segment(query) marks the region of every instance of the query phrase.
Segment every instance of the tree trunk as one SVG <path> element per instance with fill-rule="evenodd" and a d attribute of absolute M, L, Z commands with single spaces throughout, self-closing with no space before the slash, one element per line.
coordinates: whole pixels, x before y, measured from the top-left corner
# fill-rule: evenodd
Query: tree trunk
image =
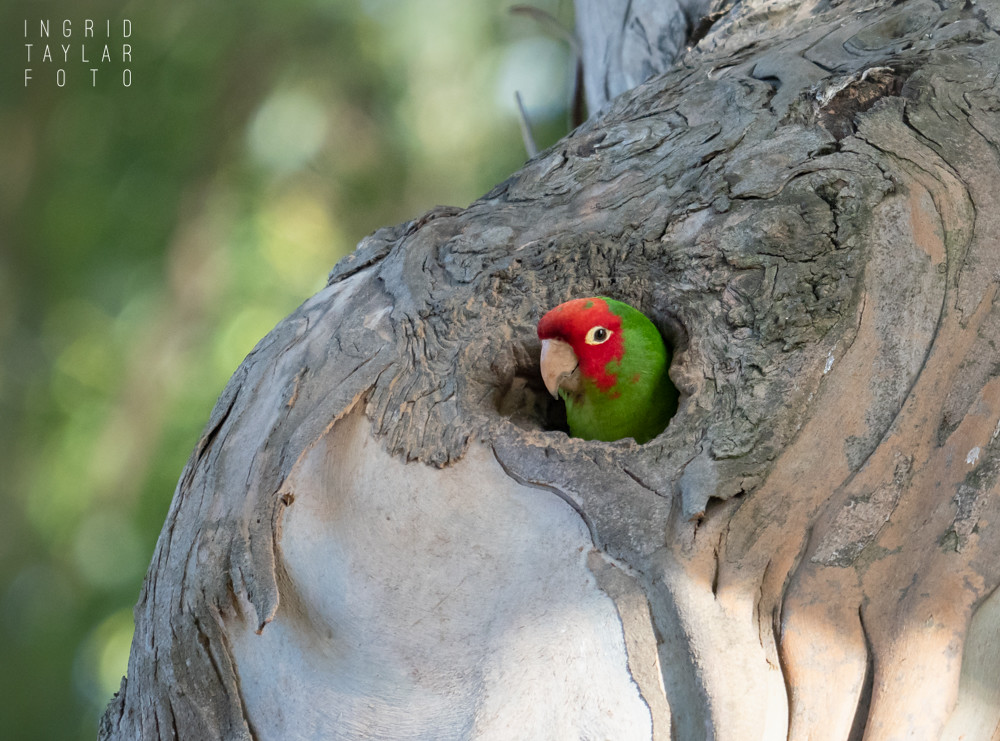
<path fill-rule="evenodd" d="M 266 336 L 228 384 L 181 479 L 140 599 L 128 677 L 103 717 L 102 739 L 478 738 L 749 739 L 1000 739 L 1000 348 L 1000 0 L 690 4 L 580 1 L 578 19 L 592 119 L 466 210 L 440 208 L 409 224 L 378 231 L 332 271 L 329 285 Z M 647 444 L 587 442 L 567 437 L 539 378 L 536 322 L 547 309 L 569 298 L 597 294 L 625 300 L 651 316 L 676 350 L 671 375 L 683 396 L 665 433 Z"/>

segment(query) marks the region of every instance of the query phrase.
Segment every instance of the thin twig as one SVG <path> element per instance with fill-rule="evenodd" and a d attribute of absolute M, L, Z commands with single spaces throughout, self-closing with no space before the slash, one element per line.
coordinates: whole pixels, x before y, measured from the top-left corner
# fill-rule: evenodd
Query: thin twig
<path fill-rule="evenodd" d="M 519 113 L 519 120 L 522 137 L 529 159 L 534 157 L 539 152 L 533 136 L 529 119 L 520 94 L 519 92 L 515 91 L 515 98 Z"/>

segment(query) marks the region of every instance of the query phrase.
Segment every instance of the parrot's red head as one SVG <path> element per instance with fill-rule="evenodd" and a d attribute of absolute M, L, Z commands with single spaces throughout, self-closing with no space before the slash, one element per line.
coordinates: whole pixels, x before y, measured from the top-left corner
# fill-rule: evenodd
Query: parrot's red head
<path fill-rule="evenodd" d="M 544 315 L 537 327 L 538 336 L 542 341 L 542 377 L 552 396 L 558 396 L 558 389 L 579 390 L 580 374 L 592 380 L 601 391 L 609 391 L 617 384 L 617 374 L 608 367 L 612 361 L 621 361 L 624 353 L 624 343 L 621 328 L 622 320 L 603 298 L 594 297 L 571 300 L 557 306 Z"/>

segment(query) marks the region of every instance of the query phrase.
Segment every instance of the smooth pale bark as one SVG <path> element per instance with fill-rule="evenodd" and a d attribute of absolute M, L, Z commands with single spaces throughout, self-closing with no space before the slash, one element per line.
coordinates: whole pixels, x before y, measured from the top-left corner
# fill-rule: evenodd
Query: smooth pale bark
<path fill-rule="evenodd" d="M 593 738 L 649 739 L 651 716 L 629 674 L 621 625 L 612 600 L 600 590 L 587 565 L 591 541 L 583 521 L 566 502 L 509 479 L 487 446 L 473 443 L 461 460 L 445 469 L 411 465 L 390 456 L 372 437 L 369 424 L 359 408 L 337 423 L 297 466 L 284 487 L 297 495 L 283 522 L 281 603 L 272 623 L 258 636 L 244 617 L 253 611 L 245 604 L 240 618 L 225 621 L 249 722 L 257 738 L 288 738 L 290 727 L 306 737 L 468 738 L 509 739 L 528 727 L 541 738 L 577 738 L 567 730 L 576 728 Z"/>
<path fill-rule="evenodd" d="M 608 4 L 595 24 L 583 2 L 578 20 L 593 118 L 466 210 L 445 208 L 371 236 L 331 274 L 330 284 L 264 339 L 226 388 L 180 482 L 141 597 L 127 683 L 104 715 L 102 738 L 389 738 L 924 739 L 1000 739 L 1000 484 L 1000 0 L 953 3 L 912 0 L 899 3 Z M 682 394 L 681 409 L 663 434 L 644 446 L 569 439 L 538 375 L 537 320 L 546 309 L 573 296 L 608 294 L 645 310 L 676 348 L 671 374 Z M 694 45 L 674 60 L 678 27 Z"/>

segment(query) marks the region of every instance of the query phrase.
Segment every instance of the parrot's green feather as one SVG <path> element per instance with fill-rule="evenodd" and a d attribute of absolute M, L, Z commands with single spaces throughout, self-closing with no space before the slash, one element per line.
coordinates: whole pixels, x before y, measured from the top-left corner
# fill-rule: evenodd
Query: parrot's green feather
<path fill-rule="evenodd" d="M 606 369 L 617 376 L 617 384 L 607 391 L 602 391 L 592 379 L 584 377 L 581 390 L 576 395 L 560 388 L 560 395 L 565 402 L 570 434 L 583 439 L 609 441 L 632 437 L 639 443 L 645 443 L 662 432 L 677 409 L 678 393 L 668 375 L 670 356 L 661 336 L 654 324 L 640 312 L 626 304 L 610 299 L 604 299 L 612 312 L 621 318 L 624 352 L 620 361 L 611 361 Z"/>

